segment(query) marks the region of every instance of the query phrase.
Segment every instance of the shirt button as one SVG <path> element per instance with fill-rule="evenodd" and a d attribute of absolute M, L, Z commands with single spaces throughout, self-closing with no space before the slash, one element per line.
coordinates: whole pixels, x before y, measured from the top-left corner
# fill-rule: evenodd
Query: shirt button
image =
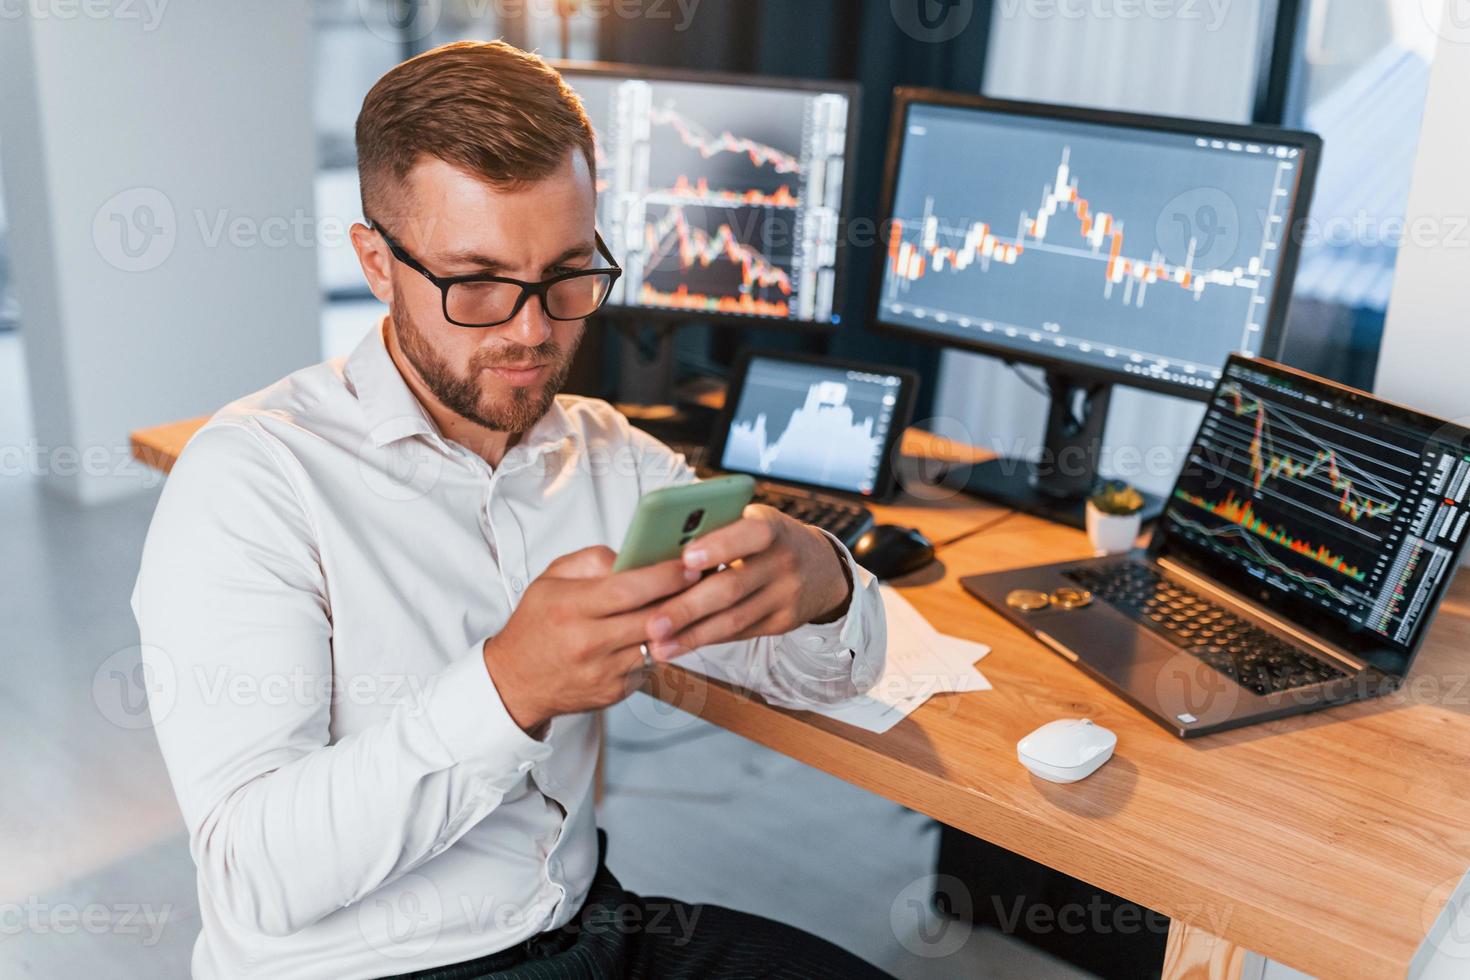
<path fill-rule="evenodd" d="M 511 579 L 510 584 L 513 591 L 519 593 L 524 589 L 525 585 L 524 581 L 521 577 L 517 576 Z"/>

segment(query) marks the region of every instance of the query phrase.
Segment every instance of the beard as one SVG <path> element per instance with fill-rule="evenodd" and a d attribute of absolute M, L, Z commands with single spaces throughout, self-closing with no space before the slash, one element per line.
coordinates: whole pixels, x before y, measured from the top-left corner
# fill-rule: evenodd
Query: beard
<path fill-rule="evenodd" d="M 546 414 L 565 381 L 586 326 L 580 329 L 566 350 L 552 338 L 534 347 L 513 343 L 476 351 L 470 359 L 467 374 L 456 373 L 413 323 L 401 298 L 395 297 L 390 314 L 402 351 L 425 385 L 443 405 L 462 417 L 491 431 L 521 434 L 527 431 Z M 486 369 L 506 365 L 522 365 L 533 362 L 552 365 L 548 378 L 539 386 L 510 386 L 505 397 L 498 400 L 487 397 L 487 386 L 480 381 Z"/>

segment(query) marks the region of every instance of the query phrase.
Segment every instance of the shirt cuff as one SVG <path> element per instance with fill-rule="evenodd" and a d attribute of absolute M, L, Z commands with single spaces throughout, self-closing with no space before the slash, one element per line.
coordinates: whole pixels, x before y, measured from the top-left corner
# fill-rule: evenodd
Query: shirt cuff
<path fill-rule="evenodd" d="M 484 662 L 482 644 L 476 644 L 466 655 L 439 674 L 426 700 L 426 714 L 432 727 L 456 764 L 473 762 L 493 771 L 526 772 L 552 752 L 550 745 L 529 736 L 509 715 Z"/>
<path fill-rule="evenodd" d="M 872 600 L 868 597 L 869 585 L 874 581 L 873 576 L 855 562 L 847 548 L 835 536 L 823 529 L 817 529 L 833 543 L 845 563 L 852 586 L 851 596 L 842 616 L 832 622 L 823 624 L 805 624 L 794 633 L 802 650 L 815 654 L 855 653 L 863 645 L 865 604 Z"/>
<path fill-rule="evenodd" d="M 835 628 L 837 633 L 831 649 L 842 652 L 850 652 L 852 684 L 863 694 L 875 684 L 886 666 L 887 632 L 879 580 L 856 562 L 847 548 L 832 535 L 824 530 L 844 557 L 852 580 L 852 597 L 842 618 L 825 626 L 808 628 L 822 630 Z"/>

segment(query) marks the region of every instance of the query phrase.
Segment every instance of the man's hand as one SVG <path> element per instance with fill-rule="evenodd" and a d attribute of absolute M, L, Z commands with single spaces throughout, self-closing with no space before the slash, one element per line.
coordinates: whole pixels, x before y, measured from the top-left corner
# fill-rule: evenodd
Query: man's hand
<path fill-rule="evenodd" d="M 661 662 L 708 644 L 784 633 L 811 622 L 831 622 L 840 616 L 851 598 L 847 572 L 830 542 L 821 532 L 764 505 L 750 505 L 741 520 L 695 540 L 682 555 L 686 569 L 699 572 L 727 566 L 646 614 L 645 622 L 652 655 Z"/>
<path fill-rule="evenodd" d="M 612 568 L 616 553 L 605 547 L 592 547 L 558 558 L 531 584 L 504 628 L 483 644 L 484 661 L 511 719 L 533 736 L 554 716 L 602 708 L 623 700 L 642 683 L 645 672 L 639 645 L 647 640 L 648 606 L 686 589 L 699 580 L 699 571 L 677 560 L 614 574 Z"/>

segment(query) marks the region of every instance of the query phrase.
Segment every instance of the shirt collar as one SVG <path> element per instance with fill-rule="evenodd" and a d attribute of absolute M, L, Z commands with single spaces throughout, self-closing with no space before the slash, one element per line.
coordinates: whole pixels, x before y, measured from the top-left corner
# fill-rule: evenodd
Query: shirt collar
<path fill-rule="evenodd" d="M 577 433 L 569 414 L 562 404 L 561 399 L 555 398 L 544 416 L 533 425 L 510 451 L 527 463 L 570 444 L 576 437 Z"/>
<path fill-rule="evenodd" d="M 363 339 L 348 358 L 345 370 L 365 414 L 369 438 L 376 448 L 415 435 L 437 435 L 437 428 L 403 379 L 387 350 L 384 335 L 388 320 L 386 316 Z"/>
<path fill-rule="evenodd" d="M 369 438 L 377 449 L 416 434 L 441 439 L 437 427 L 404 380 L 386 347 L 385 333 L 387 322 L 386 315 L 363 339 L 348 358 L 345 370 L 365 414 Z M 571 418 L 559 399 L 555 399 L 547 412 L 510 451 L 528 462 L 569 442 L 577 435 Z"/>

